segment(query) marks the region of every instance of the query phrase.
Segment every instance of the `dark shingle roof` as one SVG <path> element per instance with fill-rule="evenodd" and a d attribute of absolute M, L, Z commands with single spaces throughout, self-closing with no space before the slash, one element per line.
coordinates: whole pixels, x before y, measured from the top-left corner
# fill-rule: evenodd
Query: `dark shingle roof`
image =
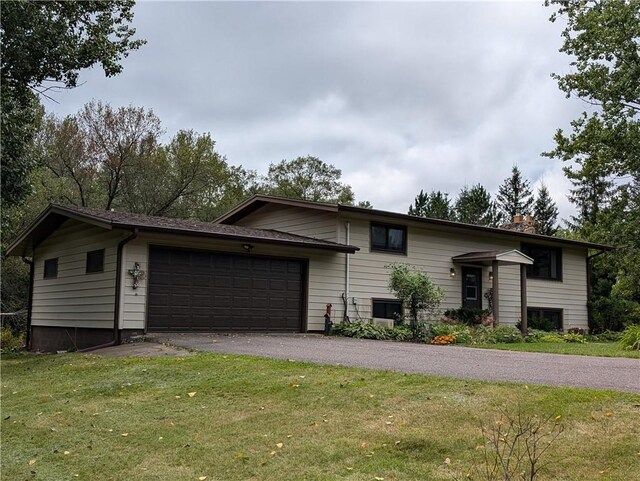
<path fill-rule="evenodd" d="M 39 238 L 49 234 L 52 230 L 49 226 L 58 226 L 63 218 L 71 218 L 92 223 L 108 229 L 137 229 L 145 231 L 212 237 L 216 238 L 249 242 L 285 245 L 353 253 L 360 249 L 356 247 L 319 239 L 292 234 L 274 230 L 253 228 L 192 220 L 172 218 L 103 210 L 84 207 L 51 205 L 47 210 L 16 238 L 7 250 L 10 255 L 23 255 L 31 234 L 37 233 L 40 226 Z M 57 217 L 46 222 L 47 218 L 52 216 Z"/>

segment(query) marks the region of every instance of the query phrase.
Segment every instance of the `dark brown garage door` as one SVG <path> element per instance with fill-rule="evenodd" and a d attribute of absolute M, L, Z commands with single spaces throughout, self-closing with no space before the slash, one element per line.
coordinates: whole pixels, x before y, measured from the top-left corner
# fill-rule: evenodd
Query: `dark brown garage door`
<path fill-rule="evenodd" d="M 158 247 L 150 247 L 149 281 L 148 330 L 212 330 L 301 331 L 303 327 L 303 263 L 299 261 L 264 257 L 231 255 L 211 252 Z"/>

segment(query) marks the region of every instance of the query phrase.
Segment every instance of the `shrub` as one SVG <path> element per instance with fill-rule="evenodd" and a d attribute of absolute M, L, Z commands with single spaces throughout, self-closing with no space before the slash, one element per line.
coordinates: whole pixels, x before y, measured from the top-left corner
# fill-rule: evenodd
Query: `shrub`
<path fill-rule="evenodd" d="M 528 333 L 526 337 L 525 335 L 524 341 L 527 342 L 533 343 L 537 342 L 541 342 L 541 338 L 544 336 L 548 335 L 549 333 L 545 331 L 534 329 L 528 329 Z"/>
<path fill-rule="evenodd" d="M 594 335 L 589 335 L 587 338 L 593 342 L 618 342 L 620 339 L 622 334 L 619 332 L 609 331 L 605 331 L 601 333 Z"/>
<path fill-rule="evenodd" d="M 640 350 L 640 324 L 635 324 L 627 327 L 623 332 L 620 338 L 619 344 L 623 349 L 632 350 Z"/>
<path fill-rule="evenodd" d="M 467 308 L 463 307 L 458 309 L 451 309 L 444 312 L 444 316 L 449 319 L 470 326 L 483 324 L 484 320 L 490 315 L 490 311 L 477 308 Z"/>
<path fill-rule="evenodd" d="M 444 296 L 444 291 L 424 272 L 418 270 L 406 264 L 392 264 L 389 266 L 390 271 L 389 286 L 390 291 L 405 303 L 409 308 L 410 325 L 415 340 L 424 337 L 424 323 L 419 320 L 419 314 L 422 312 L 428 315 L 432 313 L 438 308 Z"/>
<path fill-rule="evenodd" d="M 586 343 L 587 341 L 586 337 L 582 334 L 574 333 L 567 333 L 562 336 L 563 341 L 567 343 Z"/>
<path fill-rule="evenodd" d="M 455 337 L 455 343 L 469 343 L 471 340 L 471 332 L 470 328 L 464 325 L 456 324 L 437 323 L 429 324 L 429 338 L 453 336 Z"/>
<path fill-rule="evenodd" d="M 522 337 L 519 331 L 514 326 L 501 326 L 493 327 L 479 326 L 471 330 L 471 342 L 475 344 L 513 343 L 522 341 Z"/>
<path fill-rule="evenodd" d="M 540 342 L 547 343 L 563 343 L 564 341 L 563 336 L 558 334 L 549 334 L 549 333 L 540 337 Z"/>
<path fill-rule="evenodd" d="M 607 331 L 622 331 L 627 325 L 640 324 L 640 305 L 636 302 L 611 296 L 613 297 L 600 297 L 595 299 L 589 303 L 592 313 L 590 331 L 595 334 Z"/>
<path fill-rule="evenodd" d="M 2 327 L 0 330 L 0 352 L 4 353 L 11 352 L 15 352 L 22 348 L 25 343 L 24 333 L 14 334 L 13 330 L 7 327 Z"/>
<path fill-rule="evenodd" d="M 377 324 L 360 321 L 353 321 L 348 324 L 335 324 L 332 329 L 332 334 L 341 336 L 365 339 L 390 340 L 406 341 L 413 339 L 413 334 L 411 330 L 408 326 L 398 326 L 390 328 Z"/>

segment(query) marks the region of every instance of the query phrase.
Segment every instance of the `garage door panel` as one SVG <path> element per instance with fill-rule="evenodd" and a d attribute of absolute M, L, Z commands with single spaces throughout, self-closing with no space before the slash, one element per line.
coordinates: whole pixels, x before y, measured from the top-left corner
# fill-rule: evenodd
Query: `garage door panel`
<path fill-rule="evenodd" d="M 148 325 L 150 330 L 183 329 L 300 331 L 302 326 L 303 289 L 303 270 L 301 262 L 281 259 L 233 255 L 168 248 L 152 247 L 150 251 Z"/>

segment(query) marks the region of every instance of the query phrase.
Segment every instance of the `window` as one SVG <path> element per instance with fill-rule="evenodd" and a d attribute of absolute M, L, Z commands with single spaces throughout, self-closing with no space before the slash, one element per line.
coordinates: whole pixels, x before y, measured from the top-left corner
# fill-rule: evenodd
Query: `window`
<path fill-rule="evenodd" d="M 527 277 L 531 278 L 557 280 L 562 281 L 562 249 L 545 246 L 528 244 L 522 244 L 522 252 L 534 260 L 534 265 L 527 265 Z"/>
<path fill-rule="evenodd" d="M 53 258 L 51 259 L 46 259 L 44 262 L 44 279 L 56 278 L 58 273 L 58 258 Z"/>
<path fill-rule="evenodd" d="M 563 313 L 562 309 L 544 308 L 531 307 L 527 309 L 528 328 L 533 329 L 538 329 L 546 331 L 562 330 L 563 322 Z"/>
<path fill-rule="evenodd" d="M 86 265 L 86 273 L 90 273 L 103 272 L 104 268 L 104 248 L 99 250 L 91 251 L 87 252 Z"/>
<path fill-rule="evenodd" d="M 403 311 L 402 306 L 402 302 L 398 300 L 394 299 L 373 299 L 372 317 L 377 318 L 392 319 L 396 320 L 397 316 L 401 316 Z"/>
<path fill-rule="evenodd" d="M 406 254 L 407 248 L 406 238 L 407 236 L 407 231 L 406 226 L 389 225 L 372 223 L 370 231 L 370 243 L 372 251 L 378 251 L 396 253 Z"/>

